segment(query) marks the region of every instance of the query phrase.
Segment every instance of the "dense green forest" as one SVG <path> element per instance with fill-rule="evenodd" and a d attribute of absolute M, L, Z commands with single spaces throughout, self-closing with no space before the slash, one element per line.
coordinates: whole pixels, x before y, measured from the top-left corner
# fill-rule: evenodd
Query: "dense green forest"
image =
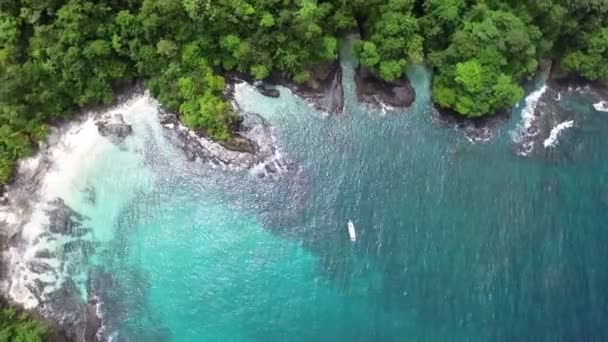
<path fill-rule="evenodd" d="M 489 114 L 510 107 L 523 96 L 522 82 L 536 71 L 541 59 L 550 57 L 564 73 L 576 74 L 591 80 L 608 79 L 608 0 L 254 0 L 13 0 L 0 2 L 0 184 L 9 181 L 17 158 L 32 154 L 37 141 L 46 135 L 48 124 L 69 117 L 79 106 L 110 103 L 117 85 L 140 78 L 165 107 L 179 112 L 184 123 L 219 140 L 228 140 L 238 118 L 222 95 L 225 83 L 222 72 L 235 70 L 263 80 L 274 72 L 298 82 L 306 82 L 315 66 L 337 59 L 339 37 L 356 31 L 362 36 L 353 49 L 362 64 L 387 81 L 403 77 L 408 63 L 425 61 L 434 68 L 433 97 L 437 105 L 471 117 Z"/>
<path fill-rule="evenodd" d="M 9 307 L 0 308 L 0 341 L 23 342 L 43 342 L 47 336 L 49 328 L 42 323 L 33 319 L 26 314 Z"/>

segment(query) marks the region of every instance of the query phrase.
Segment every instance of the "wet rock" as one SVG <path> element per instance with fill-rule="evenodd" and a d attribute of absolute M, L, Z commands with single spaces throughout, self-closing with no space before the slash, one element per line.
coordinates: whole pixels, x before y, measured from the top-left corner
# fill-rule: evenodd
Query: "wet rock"
<path fill-rule="evenodd" d="M 35 258 L 44 259 L 50 259 L 55 257 L 55 255 L 51 253 L 48 249 L 42 249 L 44 250 L 40 250 L 35 253 Z"/>
<path fill-rule="evenodd" d="M 116 114 L 110 118 L 103 118 L 96 122 L 99 134 L 110 139 L 114 143 L 118 144 L 123 142 L 133 131 L 131 125 L 125 123 L 123 116 L 120 114 Z"/>
<path fill-rule="evenodd" d="M 226 141 L 219 143 L 224 147 L 232 151 L 240 152 L 245 153 L 254 154 L 258 151 L 258 147 L 256 143 L 250 140 L 245 138 L 238 134 L 235 134 L 233 137 Z"/>
<path fill-rule="evenodd" d="M 49 220 L 49 230 L 53 233 L 75 236 L 81 236 L 87 232 L 82 226 L 82 222 L 84 221 L 85 217 L 75 211 L 65 204 L 65 202 L 59 198 L 48 203 L 55 207 L 47 212 Z"/>
<path fill-rule="evenodd" d="M 49 265 L 43 262 L 35 261 L 31 261 L 27 263 L 27 268 L 30 270 L 34 273 L 39 274 L 46 273 L 50 273 L 54 272 L 54 269 Z"/>
<path fill-rule="evenodd" d="M 275 166 L 273 165 L 275 164 L 266 164 L 264 167 L 267 172 L 272 174 L 277 172 L 277 170 Z"/>
<path fill-rule="evenodd" d="M 86 308 L 86 316 L 85 333 L 84 331 L 85 337 L 85 341 L 97 341 L 97 335 L 99 331 L 102 326 L 102 322 L 100 318 L 97 314 L 97 301 L 93 296 L 88 302 Z"/>
<path fill-rule="evenodd" d="M 89 256 L 93 254 L 95 247 L 93 243 L 89 241 L 83 240 L 75 240 L 67 242 L 63 245 L 63 249 L 64 253 L 72 253 L 78 251 L 82 251 L 82 252 L 85 256 Z"/>
<path fill-rule="evenodd" d="M 91 268 L 88 280 L 87 287 L 87 291 L 98 295 L 105 291 L 110 291 L 116 286 L 116 282 L 112 274 L 107 272 L 102 267 L 96 266 Z"/>
<path fill-rule="evenodd" d="M 184 151 L 185 157 L 190 161 L 198 160 L 211 163 L 221 167 L 229 165 L 241 168 L 250 168 L 270 158 L 276 153 L 276 149 L 270 127 L 262 117 L 254 113 L 242 112 L 238 131 L 234 133 L 231 139 L 221 142 L 215 142 L 207 138 L 203 132 L 195 132 L 180 124 L 175 115 L 170 113 L 162 112 L 160 116 L 164 127 L 169 131 L 168 138 L 176 147 Z"/>
<path fill-rule="evenodd" d="M 539 127 L 534 124 L 531 125 L 531 126 L 527 128 L 525 132 L 527 135 L 534 136 L 538 134 L 539 132 Z"/>
<path fill-rule="evenodd" d="M 46 282 L 43 281 L 39 279 L 35 279 L 34 281 L 33 279 L 33 286 L 27 288 L 37 296 L 40 297 L 46 287 L 52 285 L 52 283 Z"/>
<path fill-rule="evenodd" d="M 509 113 L 504 111 L 478 118 L 467 118 L 452 111 L 440 108 L 434 108 L 433 115 L 434 121 L 444 124 L 453 125 L 457 129 L 463 132 L 467 139 L 473 142 L 488 142 L 494 138 L 498 129 L 504 125 L 509 120 Z"/>
<path fill-rule="evenodd" d="M 310 79 L 302 84 L 298 84 L 278 74 L 273 74 L 269 79 L 271 83 L 283 85 L 299 96 L 309 101 L 317 110 L 331 114 L 342 113 L 344 105 L 344 93 L 342 83 L 342 70 L 339 60 L 334 62 L 321 65 L 310 71 Z"/>
<path fill-rule="evenodd" d="M 87 305 L 82 301 L 80 292 L 74 282 L 68 278 L 64 282 L 61 288 L 49 294 L 44 306 L 42 314 L 46 317 L 58 323 L 64 332 L 69 341 L 90 341 L 85 339 L 85 333 L 87 322 Z"/>
<path fill-rule="evenodd" d="M 127 311 L 124 299 L 125 288 L 121 286 L 122 282 L 117 280 L 112 274 L 100 266 L 92 266 L 89 271 L 89 275 L 87 285 L 87 290 L 90 300 L 88 304 L 90 309 L 87 330 L 90 335 L 94 333 L 96 337 L 103 341 L 108 339 L 107 334 L 111 333 L 117 325 L 121 324 L 123 318 Z M 144 281 L 138 281 L 137 285 L 144 284 Z M 129 300 L 133 300 L 132 295 Z M 131 273 L 137 273 L 136 271 Z"/>
<path fill-rule="evenodd" d="M 5 193 L 3 193 L 3 188 L 0 187 L 0 205 L 3 206 L 8 205 L 9 203 L 9 199 L 7 194 Z"/>
<path fill-rule="evenodd" d="M 379 107 L 387 105 L 393 107 L 408 107 L 415 101 L 415 92 L 408 79 L 401 79 L 390 82 L 385 81 L 379 78 L 364 67 L 360 66 L 356 69 L 355 80 L 357 92 L 357 96 L 360 102 Z"/>
<path fill-rule="evenodd" d="M 96 196 L 95 187 L 94 189 L 91 185 L 84 190 L 84 197 L 87 202 L 93 205 L 95 204 L 96 200 Z"/>
<path fill-rule="evenodd" d="M 262 82 L 260 82 L 256 85 L 256 89 L 263 95 L 267 97 L 276 98 L 280 97 L 280 91 L 274 88 L 269 87 L 269 86 Z"/>

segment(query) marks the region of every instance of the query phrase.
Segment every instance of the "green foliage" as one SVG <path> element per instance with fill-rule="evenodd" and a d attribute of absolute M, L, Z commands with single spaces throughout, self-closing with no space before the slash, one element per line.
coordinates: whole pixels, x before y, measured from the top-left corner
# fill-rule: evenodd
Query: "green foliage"
<path fill-rule="evenodd" d="M 525 23 L 511 12 L 490 9 L 485 6 L 475 6 L 461 27 L 455 31 L 447 48 L 430 53 L 430 60 L 438 71 L 434 80 L 433 93 L 435 101 L 439 106 L 451 109 L 461 114 L 473 117 L 495 112 L 513 106 L 523 95 L 523 91 L 517 83 L 522 76 L 528 76 L 535 72 L 539 56 L 536 47 L 542 35 L 537 27 Z"/>
<path fill-rule="evenodd" d="M 25 313 L 18 313 L 14 308 L 2 308 L 0 311 L 0 341 L 23 342 L 40 342 L 44 341 L 48 331 L 48 328 L 42 323 L 32 319 Z"/>
<path fill-rule="evenodd" d="M 0 184 L 9 181 L 18 158 L 33 154 L 37 141 L 45 137 L 48 123 L 66 119 L 80 106 L 109 103 L 114 98 L 113 87 L 119 80 L 142 79 L 165 107 L 179 112 L 185 124 L 218 140 L 228 140 L 239 121 L 223 96 L 224 80 L 220 75 L 228 69 L 246 73 L 257 79 L 265 79 L 275 72 L 302 84 L 309 80 L 315 68 L 337 58 L 340 34 L 356 31 L 361 32 L 361 40 L 353 46 L 361 64 L 388 82 L 402 77 L 409 63 L 426 60 L 434 67 L 433 98 L 438 105 L 468 116 L 480 116 L 507 108 L 523 96 L 520 83 L 535 72 L 541 58 L 553 58 L 563 70 L 594 80 L 608 78 L 608 6 L 606 1 L 574 0 L 540 0 L 534 1 L 490 0 L 212 0 L 14 0 L 0 2 L 0 154 Z"/>
<path fill-rule="evenodd" d="M 580 43 L 582 49 L 567 53 L 562 60 L 562 67 L 567 71 L 577 72 L 584 77 L 591 80 L 608 79 L 608 27 L 600 27 L 596 30 L 584 34 Z"/>
<path fill-rule="evenodd" d="M 377 6 L 377 14 L 370 16 L 366 22 L 368 34 L 364 37 L 362 42 L 355 44 L 354 49 L 355 53 L 363 65 L 378 73 L 384 80 L 391 81 L 403 75 L 410 60 L 417 62 L 422 61 L 423 51 L 422 52 L 423 38 L 419 33 L 418 20 L 412 15 L 413 1 L 405 0 L 389 0 Z"/>
<path fill-rule="evenodd" d="M 472 117 L 476 117 L 512 106 L 523 96 L 523 89 L 507 75 L 491 68 L 482 65 L 478 60 L 473 59 L 462 63 L 457 64 L 454 73 L 449 76 L 442 74 L 438 75 L 435 79 L 433 90 L 435 100 L 440 106 L 453 109 L 460 114 Z"/>

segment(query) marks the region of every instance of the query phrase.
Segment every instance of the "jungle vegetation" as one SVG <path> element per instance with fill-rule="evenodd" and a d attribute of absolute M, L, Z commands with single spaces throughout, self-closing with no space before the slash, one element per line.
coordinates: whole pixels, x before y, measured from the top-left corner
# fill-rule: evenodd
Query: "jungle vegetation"
<path fill-rule="evenodd" d="M 117 85 L 129 80 L 143 80 L 152 93 L 166 108 L 178 112 L 185 124 L 218 140 L 230 140 L 237 117 L 223 96 L 225 71 L 237 71 L 262 80 L 275 72 L 296 82 L 306 82 L 315 66 L 337 59 L 339 38 L 347 33 L 360 32 L 361 38 L 353 48 L 361 64 L 383 79 L 390 81 L 403 77 L 409 63 L 427 62 L 434 70 L 433 98 L 436 105 L 470 117 L 487 115 L 512 106 L 523 97 L 522 81 L 536 72 L 540 59 L 551 58 L 561 71 L 593 80 L 608 79 L 608 2 L 603 0 L 235 0 L 14 0 L 0 2 L 0 184 L 10 181 L 17 159 L 32 154 L 38 141 L 46 136 L 49 123 L 67 119 L 81 106 L 111 103 Z"/>

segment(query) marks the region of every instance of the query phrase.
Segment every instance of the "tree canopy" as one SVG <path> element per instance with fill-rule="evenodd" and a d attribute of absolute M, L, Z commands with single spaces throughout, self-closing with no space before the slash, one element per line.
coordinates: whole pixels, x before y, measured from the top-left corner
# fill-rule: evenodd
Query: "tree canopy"
<path fill-rule="evenodd" d="M 27 342 L 42 342 L 46 340 L 47 335 L 49 328 L 42 323 L 31 318 L 25 313 L 19 313 L 16 309 L 9 307 L 0 308 L 0 341 Z"/>
<path fill-rule="evenodd" d="M 541 58 L 552 58 L 562 71 L 595 80 L 608 78 L 608 2 L 593 0 L 549 0 L 527 1 L 504 0 L 129 0 L 14 0 L 0 2 L 0 165 L 0 184 L 9 181 L 17 159 L 32 154 L 37 142 L 47 134 L 49 124 L 69 117 L 80 106 L 111 103 L 117 85 L 130 80 L 144 80 L 151 92 L 167 108 L 178 112 L 185 124 L 218 140 L 229 140 L 239 120 L 223 96 L 225 71 L 237 71 L 263 80 L 274 73 L 298 82 L 307 82 L 316 66 L 336 60 L 341 34 L 361 32 L 361 40 L 355 44 L 354 51 L 361 64 L 383 79 L 390 81 L 403 77 L 408 64 L 426 61 L 434 68 L 433 99 L 437 105 L 467 116 L 476 117 L 509 108 L 523 96 L 521 82 L 535 72 Z"/>

